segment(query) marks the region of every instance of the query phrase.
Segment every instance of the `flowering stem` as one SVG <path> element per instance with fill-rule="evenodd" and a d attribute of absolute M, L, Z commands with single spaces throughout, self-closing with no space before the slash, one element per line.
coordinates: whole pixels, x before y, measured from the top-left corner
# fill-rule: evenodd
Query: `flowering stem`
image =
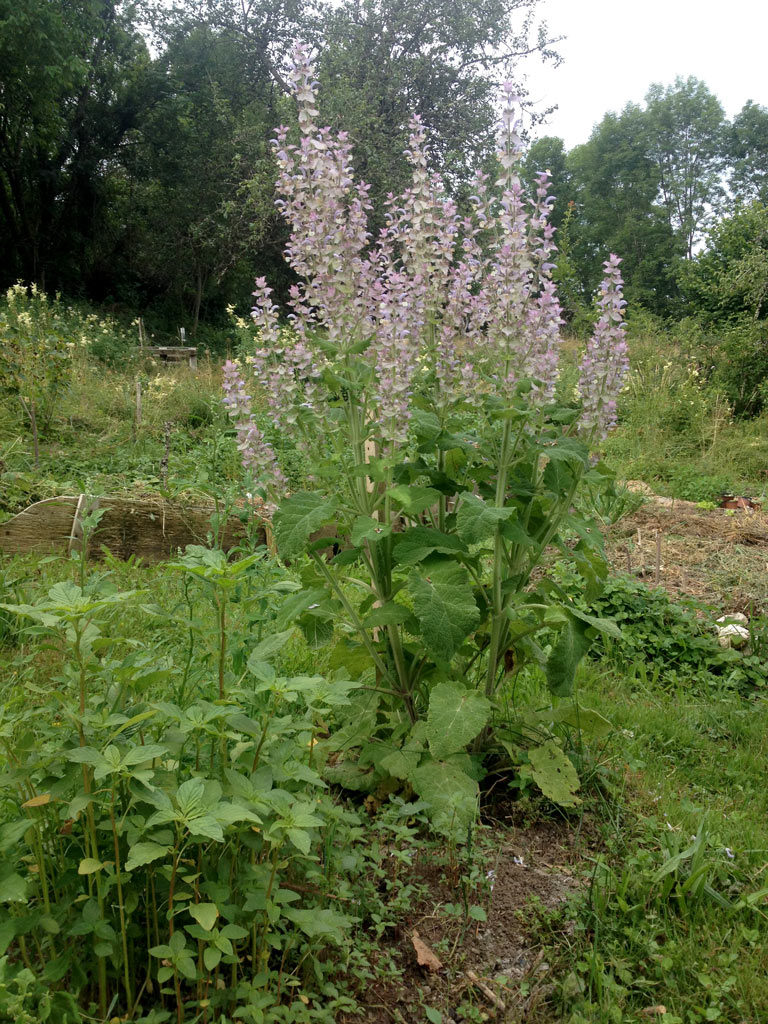
<path fill-rule="evenodd" d="M 492 585 L 492 622 L 486 681 L 486 694 L 489 698 L 493 695 L 503 639 L 506 632 L 504 618 L 503 592 L 502 587 L 504 571 L 505 550 L 500 528 L 497 528 L 494 543 L 494 551 Z M 498 467 L 495 508 L 505 507 L 509 462 L 509 449 L 511 434 L 510 420 L 506 419 L 504 423 Z"/>

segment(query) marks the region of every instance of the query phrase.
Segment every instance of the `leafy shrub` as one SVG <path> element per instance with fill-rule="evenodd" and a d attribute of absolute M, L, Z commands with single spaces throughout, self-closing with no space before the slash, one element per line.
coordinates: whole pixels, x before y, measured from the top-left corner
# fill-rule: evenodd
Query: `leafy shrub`
<path fill-rule="evenodd" d="M 624 668 L 634 669 L 640 666 L 650 675 L 669 685 L 682 681 L 701 687 L 720 685 L 743 689 L 761 688 L 766 685 L 768 663 L 763 656 L 759 637 L 753 637 L 754 654 L 723 648 L 719 645 L 711 612 L 691 603 L 687 607 L 674 602 L 662 588 L 651 589 L 634 579 L 621 575 L 608 578 L 592 607 L 597 614 L 614 620 L 621 632 L 620 639 L 600 633 L 593 639 L 589 653 L 592 658 L 606 657 Z M 558 577 L 568 594 L 578 603 L 582 603 L 578 578 L 564 566 L 558 565 Z M 706 611 L 702 617 L 697 616 L 696 611 Z"/>
<path fill-rule="evenodd" d="M 360 817 L 338 805 L 321 779 L 314 738 L 359 687 L 344 674 L 283 676 L 273 664 L 294 630 L 276 627 L 276 612 L 297 586 L 255 554 L 230 562 L 222 552 L 196 548 L 171 569 L 186 579 L 179 623 L 188 639 L 184 656 L 176 659 L 133 638 L 138 616 L 169 620 L 163 608 L 144 605 L 143 595 L 118 591 L 105 576 L 58 584 L 29 602 L 4 601 L 2 612 L 30 624 L 27 634 L 61 653 L 52 681 L 57 694 L 18 682 L 4 690 L 3 740 L 7 761 L 0 788 L 2 800 L 0 890 L 0 953 L 11 952 L 0 964 L 0 1015 L 31 1021 L 54 1019 L 79 1024 L 93 1013 L 154 1022 L 214 1019 L 280 1020 L 280 1005 L 289 1004 L 298 978 L 307 994 L 317 993 L 317 1011 L 302 1009 L 301 1020 L 329 1022 L 354 1003 L 331 984 L 340 963 L 354 962 L 355 892 L 370 861 L 361 845 Z"/>

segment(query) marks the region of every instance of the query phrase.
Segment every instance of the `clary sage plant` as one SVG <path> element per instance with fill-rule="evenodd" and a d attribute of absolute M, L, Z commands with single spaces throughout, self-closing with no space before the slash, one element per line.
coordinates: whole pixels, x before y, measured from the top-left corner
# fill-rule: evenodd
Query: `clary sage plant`
<path fill-rule="evenodd" d="M 299 281 L 291 291 L 290 327 L 281 325 L 265 279 L 256 282 L 256 347 L 249 360 L 224 366 L 225 402 L 236 423 L 242 460 L 276 508 L 273 523 L 279 554 L 295 563 L 305 552 L 311 557 L 295 612 L 308 637 L 319 643 L 337 638 L 332 663 L 371 683 L 355 710 L 356 722 L 336 741 L 335 769 L 340 778 L 404 778 L 429 802 L 438 826 L 455 830 L 474 813 L 478 755 L 486 745 L 494 703 L 506 677 L 531 660 L 543 666 L 553 694 L 567 695 L 593 630 L 616 628 L 580 611 L 551 583 L 529 584 L 546 548 L 559 546 L 582 574 L 589 597 L 604 572 L 597 529 L 573 508 L 579 485 L 607 473 L 590 455 L 590 445 L 615 423 L 616 398 L 627 368 L 620 259 L 610 255 L 598 301 L 600 315 L 580 368 L 578 401 L 556 402 L 562 318 L 552 274 L 555 249 L 547 173 L 540 174 L 534 198 L 526 198 L 518 173 L 521 151 L 513 87 L 505 84 L 496 181 L 476 175 L 471 213 L 465 216 L 427 165 L 425 128 L 416 116 L 410 126 L 411 185 L 403 195 L 389 199 L 386 225 L 374 240 L 368 230 L 368 185 L 355 181 L 349 137 L 319 126 L 313 68 L 303 47 L 296 47 L 291 81 L 298 106 L 299 141 L 284 127 L 276 133 L 279 205 L 292 231 L 285 254 Z M 309 458 L 312 488 L 288 495 L 274 451 L 251 415 L 251 390 L 265 395 L 275 431 L 292 437 Z M 542 629 L 559 631 L 548 652 L 534 638 Z M 547 763 L 555 775 L 565 758 L 553 742 Z M 327 558 L 330 531 L 339 553 Z M 573 801 L 572 786 L 560 802 Z"/>

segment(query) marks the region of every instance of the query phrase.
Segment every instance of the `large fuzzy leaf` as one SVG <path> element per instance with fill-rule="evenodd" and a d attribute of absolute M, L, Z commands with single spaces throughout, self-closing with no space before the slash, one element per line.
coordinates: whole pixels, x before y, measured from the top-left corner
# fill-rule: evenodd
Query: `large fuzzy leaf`
<path fill-rule="evenodd" d="M 284 558 L 295 557 L 303 552 L 312 533 L 331 519 L 334 505 L 317 492 L 303 492 L 296 493 L 284 501 L 275 514 L 273 520 L 274 533 L 280 555 Z"/>
<path fill-rule="evenodd" d="M 500 525 L 516 518 L 518 511 L 514 508 L 498 508 L 488 504 L 479 497 L 470 492 L 466 492 L 461 495 L 461 501 L 457 515 L 457 531 L 462 540 L 469 545 L 476 544 L 491 539 Z"/>
<path fill-rule="evenodd" d="M 577 666 L 589 649 L 591 642 L 585 635 L 588 627 L 581 620 L 570 618 L 563 627 L 557 641 L 553 647 L 546 663 L 546 677 L 551 692 L 557 696 L 568 696 L 572 692 Z"/>
<path fill-rule="evenodd" d="M 406 515 L 415 516 L 421 513 L 438 502 L 441 496 L 440 492 L 434 488 L 402 484 L 389 489 L 387 493 L 402 509 Z"/>
<path fill-rule="evenodd" d="M 467 690 L 455 682 L 438 683 L 431 692 L 426 726 L 426 733 L 432 755 L 436 758 L 444 758 L 463 749 L 471 740 L 475 738 L 488 721 L 492 707 L 485 696 L 476 690 Z"/>
<path fill-rule="evenodd" d="M 439 661 L 450 661 L 456 651 L 479 621 L 480 615 L 466 571 L 454 562 L 428 560 L 418 571 L 414 570 L 408 578 L 407 587 L 414 601 L 414 611 L 420 625 L 422 637 L 431 654 Z"/>
<path fill-rule="evenodd" d="M 575 794 L 580 785 L 577 773 L 571 761 L 553 739 L 529 751 L 530 774 L 544 795 L 560 806 L 570 807 L 580 802 Z"/>
<path fill-rule="evenodd" d="M 458 841 L 465 841 L 470 828 L 475 821 L 479 789 L 477 782 L 455 765 L 442 761 L 428 761 L 411 772 L 410 780 L 417 795 L 429 804 L 429 817 L 434 828 L 444 835 Z"/>
<path fill-rule="evenodd" d="M 395 561 L 402 565 L 411 565 L 422 561 L 433 553 L 452 554 L 466 552 L 466 547 L 458 537 L 446 534 L 430 527 L 420 526 L 414 526 L 398 537 L 395 544 L 394 553 Z"/>

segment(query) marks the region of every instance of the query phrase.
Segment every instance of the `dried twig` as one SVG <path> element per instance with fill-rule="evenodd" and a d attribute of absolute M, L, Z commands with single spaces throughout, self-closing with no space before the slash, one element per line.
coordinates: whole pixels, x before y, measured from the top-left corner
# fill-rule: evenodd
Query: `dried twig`
<path fill-rule="evenodd" d="M 465 975 L 472 985 L 481 991 L 488 1001 L 498 1010 L 503 1014 L 506 1010 L 505 1003 L 501 1000 L 485 982 L 481 980 L 475 972 L 471 970 L 466 970 Z"/>

